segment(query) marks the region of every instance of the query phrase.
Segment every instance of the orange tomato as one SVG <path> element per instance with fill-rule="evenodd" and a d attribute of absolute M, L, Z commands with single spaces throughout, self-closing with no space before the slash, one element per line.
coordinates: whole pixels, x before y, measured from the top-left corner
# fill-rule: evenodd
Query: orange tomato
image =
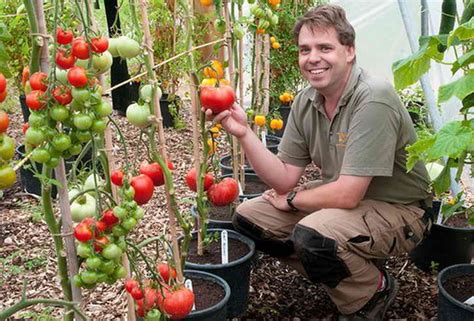
<path fill-rule="evenodd" d="M 261 28 L 257 28 L 256 33 L 259 34 L 264 34 L 265 33 L 265 29 Z"/>
<path fill-rule="evenodd" d="M 277 42 L 276 41 L 272 43 L 272 48 L 274 49 L 278 49 L 282 46 Z"/>
<path fill-rule="evenodd" d="M 279 119 L 272 119 L 270 123 L 270 128 L 274 130 L 281 130 L 283 127 L 283 120 Z"/>
<path fill-rule="evenodd" d="M 254 120 L 255 124 L 260 127 L 266 126 L 265 125 L 266 121 L 265 116 L 266 115 L 255 115 Z"/>
<path fill-rule="evenodd" d="M 200 4 L 205 7 L 207 7 L 213 5 L 213 0 L 200 0 Z"/>

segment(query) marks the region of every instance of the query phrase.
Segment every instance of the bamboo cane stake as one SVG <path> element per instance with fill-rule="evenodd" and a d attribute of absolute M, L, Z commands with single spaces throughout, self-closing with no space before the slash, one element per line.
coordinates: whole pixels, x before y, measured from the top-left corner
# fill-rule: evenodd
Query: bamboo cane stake
<path fill-rule="evenodd" d="M 242 108 L 244 108 L 244 94 L 245 96 L 244 87 L 244 69 L 243 64 L 244 46 L 244 42 L 243 38 L 239 40 L 239 55 L 238 59 L 239 63 L 239 98 L 240 102 L 239 103 Z M 240 182 L 242 182 L 242 190 L 245 190 L 245 154 L 243 149 L 241 147 L 240 152 Z M 239 20 L 243 16 L 242 5 L 239 5 L 238 10 Z"/>
<path fill-rule="evenodd" d="M 73 233 L 73 225 L 69 201 L 68 190 L 65 167 L 63 158 L 61 157 L 58 165 L 55 169 L 56 178 L 62 186 L 58 187 L 59 204 L 62 221 L 61 232 L 63 234 L 64 246 L 66 251 L 67 267 L 69 277 L 71 280 L 73 276 L 78 273 L 78 264 Z M 36 15 L 39 33 L 45 35 L 47 34 L 47 30 L 42 1 L 36 1 L 34 6 Z M 48 72 L 50 68 L 48 50 L 48 37 L 43 37 L 43 44 L 40 50 L 40 64 L 42 72 Z M 71 282 L 72 300 L 75 302 L 82 303 L 82 297 L 81 290 L 72 283 Z M 76 312 L 74 317 L 79 318 L 79 316 Z"/>
<path fill-rule="evenodd" d="M 270 46 L 269 35 L 265 34 L 262 38 L 263 38 L 263 53 L 262 57 L 263 63 L 263 76 L 262 93 L 263 97 L 262 106 L 262 112 L 265 116 L 269 113 L 270 93 L 269 89 L 270 85 Z"/>
<path fill-rule="evenodd" d="M 112 132 L 110 126 L 107 126 L 104 134 L 105 142 L 105 153 L 107 157 L 108 167 L 110 171 L 116 168 L 116 161 L 112 151 L 113 147 Z M 136 316 L 134 306 L 134 301 L 133 297 L 129 294 L 127 294 L 127 321 L 136 321 Z M 92 7 L 92 0 L 87 0 L 88 4 L 87 6 L 88 12 L 90 18 L 92 30 L 97 31 L 98 29 L 96 20 L 94 15 L 91 9 Z M 125 253 L 122 257 L 122 263 L 127 273 L 127 278 L 131 278 L 132 274 L 131 275 L 130 265 L 128 259 L 128 257 Z M 111 190 L 114 201 L 118 203 L 120 202 L 117 185 L 111 184 Z M 97 77 L 103 89 L 107 85 L 103 74 L 102 74 Z M 112 104 L 111 98 L 110 96 L 107 98 L 108 102 Z"/>
<path fill-rule="evenodd" d="M 156 76 L 152 69 L 154 65 L 154 60 L 152 46 L 152 40 L 149 27 L 150 25 L 148 17 L 146 0 L 140 0 L 140 7 L 142 23 L 144 35 L 144 41 L 147 52 L 147 57 L 151 68 L 148 73 L 153 83 L 154 93 L 153 97 L 154 99 L 154 114 L 157 118 L 158 133 L 159 141 L 159 150 L 166 166 L 167 155 L 166 154 L 166 145 L 160 107 L 159 98 L 156 92 Z M 172 242 L 173 256 L 176 267 L 178 283 L 183 284 L 183 274 L 177 238 L 176 223 L 176 218 L 172 206 L 172 202 L 170 192 L 166 188 L 166 193 L 169 216 L 169 225 Z"/>
<path fill-rule="evenodd" d="M 187 55 L 196 50 L 219 43 L 225 41 L 225 38 L 221 38 L 214 41 L 209 42 L 189 49 L 159 63 L 156 65 L 154 65 L 152 69 L 154 70 L 170 62 L 180 58 L 181 57 Z M 114 90 L 122 86 L 126 85 L 130 82 L 147 75 L 147 71 L 145 71 L 118 84 L 110 88 L 103 93 L 108 94 L 109 94 Z"/>

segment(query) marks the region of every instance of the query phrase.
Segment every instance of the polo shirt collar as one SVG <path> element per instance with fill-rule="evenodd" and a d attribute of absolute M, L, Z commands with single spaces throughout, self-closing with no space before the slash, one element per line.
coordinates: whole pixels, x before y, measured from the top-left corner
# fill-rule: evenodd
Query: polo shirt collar
<path fill-rule="evenodd" d="M 352 95 L 354 91 L 360 76 L 362 72 L 361 68 L 355 63 L 352 67 L 351 73 L 348 81 L 338 104 L 338 106 L 345 106 L 348 101 Z M 322 98 L 315 88 L 311 87 L 305 92 L 306 99 L 312 102 L 316 102 L 317 103 L 312 105 L 318 109 L 319 102 L 321 102 Z"/>

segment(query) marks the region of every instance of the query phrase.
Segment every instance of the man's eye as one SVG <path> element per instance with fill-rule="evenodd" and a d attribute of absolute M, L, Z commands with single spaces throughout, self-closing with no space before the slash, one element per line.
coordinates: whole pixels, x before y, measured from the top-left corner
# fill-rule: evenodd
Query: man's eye
<path fill-rule="evenodd" d="M 328 47 L 324 47 L 320 50 L 322 50 L 322 52 L 328 52 L 332 49 Z"/>
<path fill-rule="evenodd" d="M 306 54 L 309 53 L 309 49 L 305 48 L 301 48 L 303 49 L 300 49 L 300 53 L 302 54 Z"/>

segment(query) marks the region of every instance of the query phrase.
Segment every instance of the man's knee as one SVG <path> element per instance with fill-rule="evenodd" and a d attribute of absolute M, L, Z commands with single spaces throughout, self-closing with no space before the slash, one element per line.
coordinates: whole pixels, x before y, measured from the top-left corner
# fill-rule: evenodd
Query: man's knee
<path fill-rule="evenodd" d="M 344 262 L 337 255 L 338 246 L 336 240 L 323 235 L 314 229 L 297 223 L 292 236 L 292 240 L 294 245 L 295 251 L 311 281 L 318 283 L 322 283 L 332 288 L 337 286 L 341 280 L 351 275 L 350 271 Z"/>
<path fill-rule="evenodd" d="M 291 239 L 277 239 L 267 228 L 257 225 L 252 218 L 252 214 L 251 207 L 245 205 L 251 202 L 245 202 L 238 206 L 233 216 L 232 222 L 235 230 L 247 236 L 255 241 L 257 249 L 275 257 L 291 255 L 294 251 L 293 245 Z"/>

